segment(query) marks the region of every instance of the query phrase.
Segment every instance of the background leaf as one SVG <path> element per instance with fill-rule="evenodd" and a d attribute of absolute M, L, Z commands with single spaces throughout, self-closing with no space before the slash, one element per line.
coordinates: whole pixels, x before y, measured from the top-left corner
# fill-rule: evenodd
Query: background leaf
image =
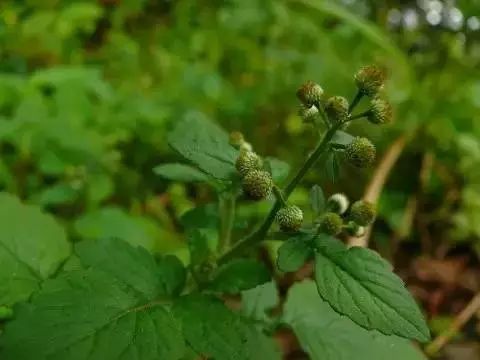
<path fill-rule="evenodd" d="M 319 299 L 314 282 L 308 280 L 290 287 L 284 311 L 283 321 L 293 329 L 302 347 L 312 360 L 383 360 L 387 359 L 394 360 L 425 360 L 420 350 L 416 349 L 409 341 L 395 336 L 387 336 L 375 331 L 369 331 L 359 326 L 347 318 L 335 312 L 326 302 Z"/>
<path fill-rule="evenodd" d="M 277 306 L 280 301 L 276 284 L 276 283 L 272 281 L 242 292 L 242 311 L 245 316 L 252 319 L 260 321 L 267 321 L 268 317 L 267 312 Z"/>
<path fill-rule="evenodd" d="M 68 242 L 63 228 L 56 222 L 52 216 L 42 213 L 39 208 L 22 204 L 15 196 L 0 192 L 0 305 L 11 305 L 19 301 L 27 299 L 33 291 L 37 289 L 40 283 L 54 273 L 62 262 L 70 255 L 71 246 Z"/>
<path fill-rule="evenodd" d="M 170 164 L 164 164 L 157 166 L 153 169 L 154 173 L 166 179 L 174 181 L 187 182 L 207 182 L 208 178 L 206 174 L 202 172 L 191 166 L 177 163 Z"/>
<path fill-rule="evenodd" d="M 324 210 L 326 205 L 325 197 L 324 193 L 322 189 L 319 185 L 313 185 L 310 191 L 310 204 L 315 216 L 317 216 L 321 214 Z"/>

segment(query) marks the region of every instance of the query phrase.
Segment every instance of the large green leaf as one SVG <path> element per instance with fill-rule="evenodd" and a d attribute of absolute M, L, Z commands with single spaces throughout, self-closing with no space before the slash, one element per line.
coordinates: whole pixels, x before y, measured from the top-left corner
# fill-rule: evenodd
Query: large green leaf
<path fill-rule="evenodd" d="M 220 301 L 214 298 L 200 295 L 191 295 L 183 298 L 174 306 L 174 313 L 181 320 L 185 340 L 197 353 L 205 358 L 228 360 L 268 360 L 281 359 L 272 340 L 257 330 L 253 323 L 226 308 Z"/>
<path fill-rule="evenodd" d="M 284 311 L 283 321 L 293 329 L 302 347 L 312 360 L 386 360 L 422 360 L 426 358 L 408 340 L 393 336 L 387 336 L 375 331 L 369 331 L 359 326 L 347 318 L 336 313 L 325 301 L 319 300 L 315 285 L 311 280 L 296 284 L 290 289 Z"/>
<path fill-rule="evenodd" d="M 82 262 L 87 269 L 67 272 L 53 280 L 48 280 L 34 297 L 30 303 L 18 307 L 15 320 L 8 324 L 1 339 L 2 352 L 0 358 L 8 360 L 87 360 L 100 359 L 119 360 L 140 359 L 144 360 L 169 359 L 180 359 L 186 350 L 180 331 L 179 325 L 170 312 L 168 302 L 179 278 L 166 274 L 161 264 L 157 266 L 153 258 L 142 248 L 134 248 L 126 244 L 121 245 L 110 242 L 91 243 L 80 246 L 78 253 Z M 165 286 L 166 279 L 170 279 L 168 286 Z"/>
<path fill-rule="evenodd" d="M 54 273 L 62 262 L 68 257 L 71 251 L 71 246 L 68 242 L 64 231 L 52 216 L 42 213 L 39 208 L 23 204 L 15 197 L 5 193 L 0 193 L 0 305 L 9 305 L 28 298 L 32 292 L 38 288 L 40 282 L 46 279 Z"/>
<path fill-rule="evenodd" d="M 200 116 L 192 116 L 179 123 L 173 131 L 169 134 L 168 141 L 170 146 L 181 155 L 195 165 L 201 170 L 215 178 L 222 180 L 230 180 L 235 173 L 235 162 L 238 152 L 230 145 L 227 133 L 210 121 Z"/>
<path fill-rule="evenodd" d="M 277 288 L 275 282 L 272 281 L 242 292 L 242 311 L 244 315 L 252 319 L 260 321 L 267 321 L 268 319 L 267 312 L 277 306 L 279 302 L 279 297 Z"/>
<path fill-rule="evenodd" d="M 315 279 L 320 296 L 325 300 L 338 312 L 347 316 L 362 327 L 378 330 L 388 335 L 392 334 L 421 341 L 428 341 L 430 337 L 428 327 L 420 310 L 400 278 L 393 273 L 389 264 L 374 252 L 368 249 L 358 247 L 348 248 L 338 240 L 327 236 L 316 238 L 317 252 L 315 259 Z"/>

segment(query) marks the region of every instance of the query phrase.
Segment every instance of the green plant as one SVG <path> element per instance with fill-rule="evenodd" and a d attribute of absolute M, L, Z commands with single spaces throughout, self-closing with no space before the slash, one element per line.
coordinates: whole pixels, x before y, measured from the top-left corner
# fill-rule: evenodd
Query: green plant
<path fill-rule="evenodd" d="M 0 257 L 6 265 L 0 269 L 0 279 L 15 279 L 5 285 L 6 296 L 0 298 L 0 305 L 11 306 L 16 303 L 13 320 L 7 321 L 0 343 L 2 359 L 10 360 L 49 359 L 194 359 L 200 357 L 218 359 L 279 359 L 281 355 L 271 335 L 284 326 L 292 329 L 306 353 L 313 359 L 421 359 L 407 339 L 423 342 L 429 340 L 429 330 L 418 307 L 400 279 L 391 270 L 389 264 L 372 251 L 364 248 L 348 248 L 333 236 L 342 232 L 355 233 L 374 219 L 375 211 L 371 204 L 359 200 L 348 209 L 348 200 L 342 194 L 335 194 L 326 201 L 322 189 L 317 184 L 310 190 L 314 220 L 306 225 L 302 210 L 289 202 L 290 196 L 309 170 L 327 154 L 342 154 L 355 165 L 363 166 L 372 162 L 375 154 L 373 145 L 365 138 L 354 137 L 344 131 L 349 123 L 369 116 L 369 112 L 354 114 L 355 107 L 365 95 L 375 97 L 383 84 L 377 83 L 378 71 L 370 69 L 376 80 L 357 76 L 358 93 L 345 114 L 325 109 L 326 104 L 321 87 L 313 82 L 306 83 L 297 93 L 304 106 L 317 108 L 312 126 L 323 132 L 317 145 L 291 179 L 283 186 L 285 163 L 272 158 L 260 159 L 240 135 L 229 136 L 217 126 L 199 115 L 189 117 L 177 125 L 167 138 L 170 147 L 187 160 L 189 164 L 164 164 L 158 174 L 179 181 L 200 181 L 210 184 L 218 196 L 218 214 L 212 217 L 205 208 L 195 209 L 182 218 L 187 233 L 189 256 L 183 263 L 175 256 L 153 256 L 143 247 L 134 247 L 120 240 L 84 241 L 70 248 L 60 227 L 49 217 L 7 195 L 0 204 L 0 219 L 9 230 L 8 236 L 0 238 Z M 289 290 L 283 310 L 270 313 L 271 309 L 279 306 L 278 293 L 270 269 L 254 256 L 256 248 L 267 240 L 275 219 L 286 239 L 278 250 L 276 261 L 279 271 L 289 272 L 298 270 L 308 261 L 313 260 L 315 285 L 310 281 L 295 285 Z M 260 225 L 238 240 L 235 229 L 239 226 L 235 215 L 238 201 L 275 201 Z M 56 250 L 47 257 L 28 246 L 30 228 L 37 228 Z M 242 295 L 241 311 L 230 310 L 223 301 L 227 295 Z M 12 217 L 26 219 L 27 224 L 15 227 L 8 224 Z M 17 277 L 19 268 L 25 273 Z"/>

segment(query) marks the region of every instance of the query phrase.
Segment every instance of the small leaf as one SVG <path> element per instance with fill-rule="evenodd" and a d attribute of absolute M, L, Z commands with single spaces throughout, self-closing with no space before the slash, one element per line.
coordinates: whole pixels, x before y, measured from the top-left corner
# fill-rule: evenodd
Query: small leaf
<path fill-rule="evenodd" d="M 266 321 L 268 318 L 266 312 L 272 309 L 278 305 L 280 300 L 275 282 L 272 281 L 242 292 L 242 311 L 245 316 L 258 321 Z"/>
<path fill-rule="evenodd" d="M 271 278 L 270 273 L 263 263 L 258 262 L 252 259 L 236 259 L 218 268 L 209 287 L 212 291 L 225 292 L 231 294 L 239 293 L 240 291 L 250 289 L 258 285 L 268 282 Z"/>
<path fill-rule="evenodd" d="M 366 329 L 374 329 L 388 335 L 392 334 L 425 342 L 430 339 L 429 330 L 421 312 L 400 278 L 391 272 L 389 264 L 375 253 L 368 249 L 357 247 L 348 248 L 338 240 L 327 236 L 316 238 L 317 252 L 315 260 L 315 278 L 320 296 L 325 300 L 338 312 L 347 316 L 355 322 Z"/>
<path fill-rule="evenodd" d="M 198 206 L 188 211 L 181 216 L 180 221 L 181 225 L 187 229 L 185 230 L 192 230 L 202 228 L 217 229 L 219 225 L 219 215 L 218 208 L 217 204 L 210 204 L 212 203 L 201 206 Z"/>
<path fill-rule="evenodd" d="M 271 338 L 266 337 L 262 332 L 258 331 L 254 325 L 246 319 L 226 308 L 222 302 L 215 298 L 201 295 L 190 295 L 180 299 L 174 306 L 174 313 L 181 323 L 185 340 L 201 358 L 228 360 L 261 360 L 268 359 L 274 360 L 281 358 Z"/>
<path fill-rule="evenodd" d="M 6 360 L 71 359 L 99 359 L 120 360 L 137 358 L 142 360 L 175 359 L 181 358 L 185 352 L 185 344 L 180 332 L 180 325 L 170 311 L 164 277 L 170 278 L 161 267 L 156 266 L 154 259 L 144 248 L 134 248 L 118 239 L 116 244 L 105 242 L 82 244 L 79 252 L 82 261 L 92 268 L 67 272 L 52 280 L 47 280 L 29 304 L 16 307 L 15 319 L 6 325 L 4 333 L 0 339 L 1 357 Z"/>
<path fill-rule="evenodd" d="M 369 331 L 359 326 L 346 317 L 342 316 L 333 310 L 327 303 L 319 298 L 313 281 L 308 280 L 301 283 L 297 283 L 290 288 L 284 308 L 283 322 L 290 326 L 298 339 L 301 346 L 311 360 L 386 360 L 426 360 L 421 351 L 417 349 L 408 340 L 393 336 L 387 336 L 375 331 Z"/>
<path fill-rule="evenodd" d="M 42 281 L 53 275 L 62 262 L 71 254 L 71 246 L 67 240 L 65 232 L 52 216 L 42 213 L 38 207 L 23 204 L 14 196 L 4 193 L 0 193 L 0 294 L 0 305 L 12 305 L 17 302 L 28 298 L 32 292 L 36 290 Z"/>
<path fill-rule="evenodd" d="M 315 185 L 311 188 L 310 193 L 310 204 L 315 216 L 316 217 L 322 213 L 325 209 L 325 207 L 326 203 L 324 194 L 322 189 L 319 185 Z"/>
<path fill-rule="evenodd" d="M 271 157 L 266 157 L 265 160 L 265 166 L 271 174 L 273 179 L 276 183 L 280 183 L 284 181 L 288 176 L 290 171 L 290 165 L 287 163 L 281 160 Z"/>
<path fill-rule="evenodd" d="M 325 161 L 325 173 L 328 179 L 332 182 L 336 182 L 339 176 L 339 161 L 337 156 L 335 152 L 329 152 L 326 154 Z"/>
<path fill-rule="evenodd" d="M 157 166 L 153 169 L 154 173 L 166 179 L 174 181 L 185 182 L 206 182 L 209 180 L 207 175 L 204 173 L 191 166 L 178 163 L 174 163 L 170 164 L 164 164 Z"/>
<path fill-rule="evenodd" d="M 348 133 L 343 131 L 339 130 L 334 135 L 331 141 L 331 143 L 336 144 L 343 145 L 345 146 L 349 144 L 353 141 L 354 137 Z"/>
<path fill-rule="evenodd" d="M 188 245 L 190 252 L 190 261 L 192 265 L 197 265 L 202 263 L 210 258 L 214 253 L 217 241 L 217 237 L 216 233 L 211 229 L 195 229 L 190 231 L 187 238 L 188 240 Z"/>
<path fill-rule="evenodd" d="M 305 263 L 312 254 L 312 250 L 307 241 L 311 240 L 311 235 L 302 235 L 300 236 L 294 237 L 284 242 L 278 250 L 277 265 L 280 270 L 284 272 L 293 272 L 299 270 Z"/>
<path fill-rule="evenodd" d="M 229 138 L 226 132 L 221 129 L 214 123 L 199 115 L 194 115 L 188 117 L 177 125 L 175 129 L 168 135 L 168 142 L 171 147 L 186 159 L 190 161 L 201 170 L 215 178 L 221 180 L 230 180 L 235 174 L 235 163 L 238 153 L 229 143 Z"/>

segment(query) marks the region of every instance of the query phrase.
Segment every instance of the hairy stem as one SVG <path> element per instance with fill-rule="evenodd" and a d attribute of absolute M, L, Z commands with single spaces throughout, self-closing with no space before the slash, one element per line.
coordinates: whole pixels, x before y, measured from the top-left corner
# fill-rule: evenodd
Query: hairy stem
<path fill-rule="evenodd" d="M 223 251 L 231 246 L 231 235 L 235 217 L 235 196 L 230 193 L 225 194 L 220 194 L 219 200 L 220 220 L 219 243 L 219 250 Z"/>
<path fill-rule="evenodd" d="M 249 235 L 242 239 L 220 257 L 218 262 L 223 263 L 235 257 L 240 254 L 245 250 L 254 245 L 263 241 L 268 231 L 274 220 L 277 213 L 282 208 L 282 202 L 277 199 L 271 209 L 269 213 L 259 228 Z M 330 142 L 336 132 L 341 127 L 342 123 L 336 124 L 325 133 L 316 147 L 306 160 L 302 166 L 286 186 L 283 192 L 284 201 L 286 201 L 292 192 L 298 185 L 305 175 L 324 152 L 328 150 Z"/>
<path fill-rule="evenodd" d="M 351 115 L 348 119 L 348 121 L 350 121 L 361 118 L 366 117 L 372 112 L 369 110 L 366 111 L 355 115 Z"/>

